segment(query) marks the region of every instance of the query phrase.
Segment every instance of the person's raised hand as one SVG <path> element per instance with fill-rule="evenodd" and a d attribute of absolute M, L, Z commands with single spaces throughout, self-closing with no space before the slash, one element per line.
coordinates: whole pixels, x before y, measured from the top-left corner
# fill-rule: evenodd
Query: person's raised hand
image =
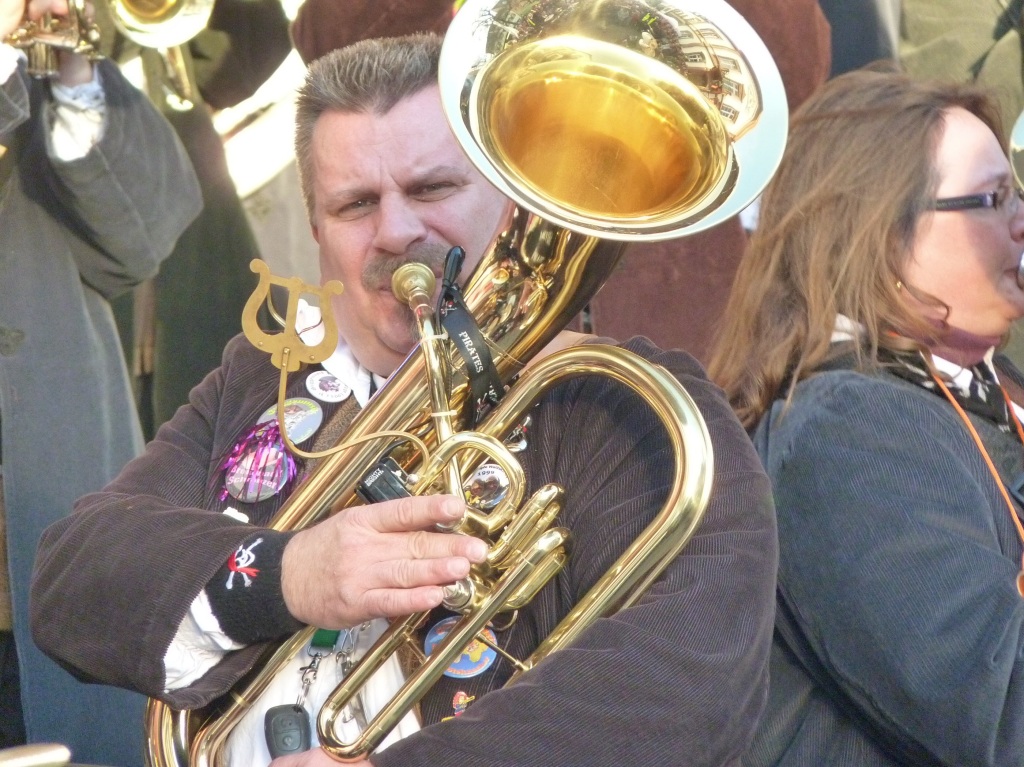
<path fill-rule="evenodd" d="M 25 17 L 36 22 L 47 12 L 65 16 L 68 12 L 67 0 L 14 0 L 0 0 L 0 41 L 5 38 L 21 26 Z"/>
<path fill-rule="evenodd" d="M 0 42 L 6 40 L 9 35 L 21 27 L 26 17 L 30 20 L 37 21 L 47 12 L 57 16 L 66 16 L 69 12 L 68 0 L 0 0 Z M 64 50 L 58 50 L 59 82 L 68 87 L 91 81 L 93 75 L 92 64 L 87 57 Z M 84 13 L 87 18 L 92 18 L 92 6 L 87 3 L 84 7 Z"/>
<path fill-rule="evenodd" d="M 282 590 L 287 608 L 297 620 L 324 628 L 346 628 L 376 617 L 396 617 L 431 609 L 442 603 L 442 587 L 468 575 L 471 564 L 483 561 L 488 551 L 484 541 L 464 535 L 437 532 L 435 524 L 449 524 L 464 515 L 465 501 L 450 495 L 405 498 L 383 503 L 346 509 L 318 524 L 297 533 L 286 546 L 282 560 Z"/>
<path fill-rule="evenodd" d="M 21 24 L 26 14 L 27 10 L 25 0 L 0 0 L 0 40 L 4 39 L 18 28 Z"/>

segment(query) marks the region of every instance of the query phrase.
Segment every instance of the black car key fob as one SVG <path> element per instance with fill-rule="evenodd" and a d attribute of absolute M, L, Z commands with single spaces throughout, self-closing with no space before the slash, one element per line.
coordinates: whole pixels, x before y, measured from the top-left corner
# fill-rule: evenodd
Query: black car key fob
<path fill-rule="evenodd" d="M 311 728 L 309 716 L 304 708 L 296 704 L 274 706 L 265 713 L 265 736 L 271 758 L 277 758 L 283 756 L 305 752 L 311 748 Z"/>

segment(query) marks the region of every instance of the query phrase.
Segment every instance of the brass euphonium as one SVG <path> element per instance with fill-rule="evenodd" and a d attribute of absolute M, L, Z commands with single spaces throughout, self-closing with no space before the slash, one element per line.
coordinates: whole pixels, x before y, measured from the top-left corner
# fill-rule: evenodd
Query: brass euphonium
<path fill-rule="evenodd" d="M 465 286 L 465 299 L 485 336 L 503 381 L 515 383 L 481 424 L 465 432 L 471 406 L 463 363 L 437 340 L 427 300 L 434 288 L 418 274 L 396 273 L 396 292 L 411 305 L 424 339 L 352 424 L 344 439 L 350 443 L 380 432 L 413 432 L 430 445 L 427 459 L 411 448 L 402 463 L 418 475 L 411 491 L 458 490 L 483 457 L 506 467 L 511 483 L 504 500 L 489 515 L 471 510 L 459 529 L 492 542 L 488 561 L 448 591 L 447 605 L 464 616 L 354 741 L 344 742 L 334 724 L 365 679 L 399 647 L 406 646 L 426 615 L 394 621 L 319 712 L 318 733 L 323 748 L 340 760 L 355 760 L 372 751 L 496 613 L 517 608 L 561 568 L 566 530 L 551 526 L 559 514 L 560 488 L 544 487 L 520 507 L 525 491 L 521 469 L 502 442 L 549 387 L 576 375 L 608 375 L 633 389 L 656 411 L 675 450 L 675 484 L 658 516 L 528 659 L 516 660 L 517 678 L 544 657 L 573 641 L 592 621 L 634 603 L 683 547 L 697 526 L 709 496 L 713 472 L 709 438 L 702 417 L 684 389 L 668 372 L 618 348 L 590 345 L 564 350 L 523 368 L 586 304 L 616 265 L 626 241 L 668 239 L 703 230 L 732 217 L 758 195 L 778 164 L 784 146 L 788 114 L 780 75 L 763 43 L 744 20 L 722 0 L 468 0 L 457 14 L 443 43 L 439 80 L 446 113 L 461 146 L 485 176 L 518 204 L 511 224 L 492 245 Z M 184 713 L 152 700 L 147 715 L 150 764 L 156 767 L 213 766 L 233 728 L 282 666 L 310 639 L 312 628 L 285 640 L 241 685 L 208 709 Z M 356 502 L 355 488 L 393 438 L 358 444 L 325 460 L 294 493 L 271 524 L 277 530 L 300 529 Z"/>

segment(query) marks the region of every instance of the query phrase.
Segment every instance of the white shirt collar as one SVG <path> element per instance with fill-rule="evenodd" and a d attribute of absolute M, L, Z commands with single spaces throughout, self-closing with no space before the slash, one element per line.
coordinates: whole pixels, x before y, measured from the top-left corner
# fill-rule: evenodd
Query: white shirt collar
<path fill-rule="evenodd" d="M 842 314 L 837 314 L 831 338 L 832 343 L 855 340 L 863 330 L 863 326 Z"/>
<path fill-rule="evenodd" d="M 365 406 L 371 395 L 371 380 L 377 389 L 387 380 L 372 373 L 359 363 L 348 344 L 339 336 L 338 346 L 330 356 L 321 363 L 322 367 L 352 389 L 353 394 L 361 407 Z M 319 308 L 310 305 L 303 299 L 299 299 L 296 319 L 297 328 L 307 328 L 300 332 L 300 336 L 306 345 L 317 345 L 323 338 L 324 332 Z"/>
<path fill-rule="evenodd" d="M 948 376 L 952 384 L 962 391 L 967 391 L 974 377 L 973 370 L 938 356 L 932 353 L 931 357 L 936 370 Z M 853 340 L 862 332 L 863 326 L 844 315 L 838 313 L 831 339 L 832 343 Z M 993 363 L 995 349 L 990 347 L 983 360 L 991 371 L 994 378 L 998 382 L 998 373 Z M 1024 419 L 1024 408 L 1012 402 L 1014 410 L 1018 417 Z"/>
<path fill-rule="evenodd" d="M 935 367 L 939 372 L 946 374 L 955 385 L 963 390 L 967 390 L 974 377 L 973 370 L 939 356 L 932 354 L 932 360 Z M 998 382 L 998 377 L 993 364 L 994 349 L 989 349 L 983 360 Z"/>

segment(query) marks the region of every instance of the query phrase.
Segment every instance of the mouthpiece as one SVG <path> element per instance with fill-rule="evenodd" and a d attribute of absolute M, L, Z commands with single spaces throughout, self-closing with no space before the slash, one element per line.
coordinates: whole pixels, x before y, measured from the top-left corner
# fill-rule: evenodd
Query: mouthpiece
<path fill-rule="evenodd" d="M 392 291 L 398 300 L 414 309 L 417 304 L 430 302 L 436 286 L 436 279 L 431 269 L 422 263 L 413 262 L 401 265 L 394 273 L 392 279 Z"/>

